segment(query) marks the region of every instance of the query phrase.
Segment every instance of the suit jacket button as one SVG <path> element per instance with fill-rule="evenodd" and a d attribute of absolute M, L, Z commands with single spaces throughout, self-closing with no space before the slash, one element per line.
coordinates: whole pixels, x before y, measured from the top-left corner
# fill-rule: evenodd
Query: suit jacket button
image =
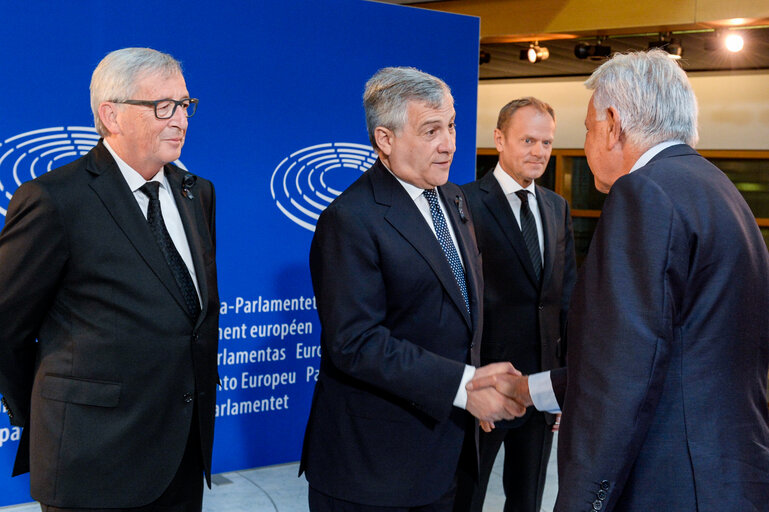
<path fill-rule="evenodd" d="M 600 489 L 597 493 L 597 498 L 602 501 L 606 499 L 607 495 L 607 492 L 602 489 Z"/>
<path fill-rule="evenodd" d="M 610 487 L 610 484 L 608 480 L 602 480 L 600 484 L 601 489 L 605 491 L 608 491 Z"/>
<path fill-rule="evenodd" d="M 193 400 L 193 395 L 190 393 L 186 393 L 183 398 L 185 403 L 191 403 Z"/>
<path fill-rule="evenodd" d="M 598 511 L 600 511 L 601 510 L 603 505 L 602 501 L 598 500 L 595 500 L 592 504 L 593 510 Z"/>
<path fill-rule="evenodd" d="M 543 303 L 542 305 L 541 302 L 538 306 L 538 310 L 540 310 L 540 311 L 544 309 Z"/>

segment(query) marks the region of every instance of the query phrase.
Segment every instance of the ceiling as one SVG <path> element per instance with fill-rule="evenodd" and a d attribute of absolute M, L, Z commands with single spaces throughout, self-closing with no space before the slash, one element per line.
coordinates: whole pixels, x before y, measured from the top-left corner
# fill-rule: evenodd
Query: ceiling
<path fill-rule="evenodd" d="M 549 51 L 549 59 L 533 64 L 520 58 L 520 52 L 530 47 L 528 42 L 481 44 L 481 50 L 490 54 L 490 61 L 479 66 L 479 79 L 489 79 L 589 75 L 602 61 L 581 60 L 575 56 L 574 49 L 577 42 L 596 43 L 596 37 L 583 38 L 540 41 L 540 46 L 545 46 Z M 713 31 L 694 31 L 679 33 L 673 32 L 672 37 L 679 40 L 684 52 L 680 64 L 687 71 L 744 70 L 769 69 L 769 27 L 760 27 L 740 31 L 745 41 L 745 47 L 739 53 L 732 53 L 726 50 Z M 655 33 L 637 35 L 620 35 L 608 36 L 602 44 L 610 46 L 612 53 L 647 50 L 650 41 L 658 41 L 659 35 Z M 707 50 L 706 45 L 715 45 L 716 49 Z"/>
<path fill-rule="evenodd" d="M 587 76 L 601 64 L 602 60 L 577 59 L 573 51 L 578 42 L 595 44 L 598 33 L 605 38 L 602 44 L 611 46 L 611 53 L 648 50 L 650 42 L 659 40 L 658 30 L 664 30 L 680 42 L 684 52 L 680 64 L 687 71 L 769 70 L 769 20 L 765 15 L 769 11 L 762 0 L 731 0 L 725 4 L 719 1 L 699 0 L 705 8 L 711 2 L 718 13 L 730 6 L 737 11 L 755 13 L 759 18 L 745 19 L 745 26 L 734 26 L 731 20 L 707 22 L 689 20 L 678 24 L 633 29 L 627 27 L 637 22 L 637 12 L 627 7 L 612 10 L 619 14 L 605 22 L 612 24 L 610 29 L 596 28 L 592 30 L 586 27 L 604 27 L 595 12 L 587 8 L 568 12 L 580 12 L 558 22 L 580 30 L 541 30 L 546 27 L 553 27 L 559 7 L 589 6 L 603 5 L 594 0 L 378 0 L 386 3 L 415 4 L 419 7 L 481 16 L 481 53 L 486 53 L 491 59 L 479 66 L 479 79 L 484 80 L 519 78 Z M 549 59 L 533 64 L 520 58 L 521 50 L 526 50 L 535 38 L 549 50 Z M 739 53 L 732 53 L 723 48 L 722 39 L 728 32 L 739 32 L 745 40 L 745 47 Z M 675 17 L 666 10 L 670 5 L 667 1 L 651 2 L 647 5 L 651 18 L 657 21 Z M 524 6 L 529 6 L 529 16 L 523 20 L 511 13 L 519 12 Z M 501 25 L 507 29 L 517 26 L 517 32 L 538 32 L 538 36 L 500 30 Z M 541 12 L 534 12 L 535 5 L 541 7 Z M 701 18 L 714 18 L 712 14 Z"/>

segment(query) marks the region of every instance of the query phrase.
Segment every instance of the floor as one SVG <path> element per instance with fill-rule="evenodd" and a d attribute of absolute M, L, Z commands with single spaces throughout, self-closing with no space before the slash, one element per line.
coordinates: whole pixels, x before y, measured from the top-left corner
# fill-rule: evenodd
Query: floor
<path fill-rule="evenodd" d="M 291 463 L 262 468 L 213 475 L 212 489 L 204 492 L 203 512 L 307 512 L 307 486 L 305 478 L 297 478 L 298 463 Z M 497 512 L 503 510 L 504 498 L 501 481 L 501 469 L 502 451 L 494 467 L 483 512 Z M 554 504 L 557 491 L 557 477 L 555 459 L 558 438 L 556 433 L 549 466 L 542 508 L 542 512 L 551 512 Z M 39 506 L 34 503 L 0 508 L 0 512 L 40 512 Z"/>

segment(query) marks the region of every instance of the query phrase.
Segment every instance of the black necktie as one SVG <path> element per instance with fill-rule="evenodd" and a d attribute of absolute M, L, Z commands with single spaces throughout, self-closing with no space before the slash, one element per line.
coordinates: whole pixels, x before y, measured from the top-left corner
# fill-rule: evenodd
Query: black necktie
<path fill-rule="evenodd" d="M 427 189 L 423 193 L 429 204 L 435 230 L 437 238 L 446 256 L 461 292 L 468 312 L 470 312 L 468 293 L 465 278 L 465 273 L 448 229 L 445 218 L 441 210 L 435 189 Z"/>
<path fill-rule="evenodd" d="M 537 280 L 541 280 L 541 274 L 542 264 L 537 231 L 536 223 L 528 202 L 528 190 L 521 189 L 515 192 L 521 201 L 520 218 L 521 229 L 532 263 Z"/>
<path fill-rule="evenodd" d="M 147 214 L 147 221 L 159 247 L 165 258 L 184 299 L 188 314 L 192 319 L 197 318 L 200 311 L 200 306 L 197 293 L 189 272 L 174 244 L 167 230 L 163 218 L 158 194 L 160 183 L 151 181 L 144 184 L 140 189 L 150 199 Z"/>

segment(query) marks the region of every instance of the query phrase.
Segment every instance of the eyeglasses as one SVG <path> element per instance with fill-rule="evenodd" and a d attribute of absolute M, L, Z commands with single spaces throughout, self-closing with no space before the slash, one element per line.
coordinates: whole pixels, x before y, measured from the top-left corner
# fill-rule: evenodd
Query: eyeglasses
<path fill-rule="evenodd" d="M 193 116 L 196 110 L 199 99 L 193 98 L 186 98 L 181 100 L 166 99 L 156 100 L 141 100 L 129 99 L 121 101 L 112 101 L 112 103 L 136 105 L 153 107 L 156 119 L 169 119 L 173 117 L 176 111 L 177 107 L 181 107 L 186 117 L 188 118 Z"/>

